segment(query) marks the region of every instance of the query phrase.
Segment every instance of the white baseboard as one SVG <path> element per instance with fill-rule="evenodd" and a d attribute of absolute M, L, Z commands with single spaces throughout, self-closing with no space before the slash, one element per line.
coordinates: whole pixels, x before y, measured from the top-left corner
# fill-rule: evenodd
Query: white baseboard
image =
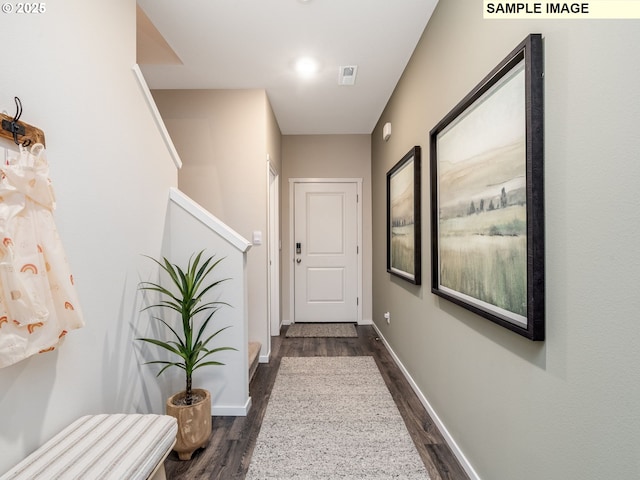
<path fill-rule="evenodd" d="M 259 363 L 269 363 L 270 359 L 270 352 L 262 356 L 261 354 L 259 357 Z"/>
<path fill-rule="evenodd" d="M 251 397 L 249 397 L 246 402 L 244 406 L 212 406 L 212 416 L 247 416 L 251 406 L 252 402 Z"/>
<path fill-rule="evenodd" d="M 414 391 L 443 436 L 447 444 L 465 471 L 469 476 L 471 480 L 481 480 L 479 476 L 451 435 L 444 424 L 430 404 L 426 397 L 421 391 L 409 373 L 378 328 L 374 322 L 373 327 L 380 338 Z"/>

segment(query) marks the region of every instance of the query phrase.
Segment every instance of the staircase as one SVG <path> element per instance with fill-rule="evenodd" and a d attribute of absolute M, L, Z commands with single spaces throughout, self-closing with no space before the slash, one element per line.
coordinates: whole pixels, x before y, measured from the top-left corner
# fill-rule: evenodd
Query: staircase
<path fill-rule="evenodd" d="M 256 371 L 259 364 L 259 356 L 261 345 L 259 342 L 249 342 L 248 352 L 249 364 L 249 383 L 254 375 Z"/>

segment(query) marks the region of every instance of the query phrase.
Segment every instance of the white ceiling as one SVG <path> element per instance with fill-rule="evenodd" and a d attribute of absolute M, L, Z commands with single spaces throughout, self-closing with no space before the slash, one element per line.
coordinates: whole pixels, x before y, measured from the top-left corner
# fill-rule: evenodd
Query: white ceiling
<path fill-rule="evenodd" d="M 183 64 L 140 65 L 151 89 L 265 89 L 283 134 L 336 134 L 371 133 L 404 69 L 438 0 L 255 0 L 137 0 L 139 4 Z M 301 79 L 294 69 L 295 60 L 303 56 L 313 57 L 321 64 L 317 75 L 310 79 Z M 339 66 L 358 65 L 356 86 L 338 86 Z"/>

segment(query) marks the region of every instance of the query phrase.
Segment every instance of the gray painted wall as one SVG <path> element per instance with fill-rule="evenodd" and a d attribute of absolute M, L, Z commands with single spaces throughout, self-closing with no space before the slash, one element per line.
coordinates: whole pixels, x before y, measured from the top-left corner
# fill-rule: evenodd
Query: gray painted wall
<path fill-rule="evenodd" d="M 362 323 L 371 323 L 372 306 L 371 291 L 371 152 L 370 135 L 288 135 L 282 137 L 282 173 L 280 186 L 281 194 L 281 228 L 282 235 L 281 268 L 282 284 L 281 288 L 283 321 L 287 323 L 293 321 L 293 313 L 290 308 L 290 290 L 291 278 L 290 265 L 294 258 L 290 236 L 290 224 L 293 207 L 290 203 L 290 178 L 362 178 L 363 243 L 362 247 L 363 263 L 363 274 Z"/>
<path fill-rule="evenodd" d="M 640 73 L 640 22 L 636 20 L 614 21 L 526 21 L 522 20 L 492 21 L 482 19 L 482 1 L 441 1 L 372 136 L 372 191 L 384 191 L 386 173 L 414 144 L 423 146 L 423 285 L 418 288 L 385 273 L 385 196 L 373 195 L 373 316 L 377 325 L 481 478 L 494 480 L 640 478 L 640 321 L 639 189 L 640 105 L 637 83 Z M 545 53 L 545 156 L 547 341 L 535 344 L 430 293 L 429 160 L 428 132 L 434 125 L 528 34 L 543 33 Z M 382 142 L 382 126 L 390 120 L 394 132 L 389 142 Z M 382 318 L 384 311 L 392 312 L 390 326 Z"/>
<path fill-rule="evenodd" d="M 262 232 L 263 244 L 253 246 L 247 254 L 249 301 L 249 340 L 261 342 L 261 355 L 268 355 L 270 346 L 267 317 L 267 153 L 276 169 L 280 169 L 280 133 L 264 89 L 244 90 L 153 90 L 153 97 L 184 164 L 179 173 L 179 187 L 185 193 L 251 242 L 254 230 Z"/>
<path fill-rule="evenodd" d="M 147 324 L 140 312 L 144 305 L 136 284 L 155 270 L 142 253 L 156 257 L 161 253 L 169 187 L 177 186 L 177 173 L 131 67 L 135 64 L 135 1 L 117 0 L 101 3 L 70 0 L 53 5 L 42 15 L 1 15 L 0 24 L 5 37 L 19 39 L 19 48 L 10 48 L 2 53 L 2 74 L 0 78 L 0 110 L 14 111 L 13 95 L 20 96 L 24 107 L 23 120 L 45 131 L 50 172 L 57 199 L 56 224 L 74 277 L 86 326 L 69 333 L 58 350 L 32 357 L 0 371 L 0 475 L 81 415 L 105 412 L 164 412 L 166 378 L 156 378 L 153 368 L 141 364 L 140 345 L 133 340 Z"/>

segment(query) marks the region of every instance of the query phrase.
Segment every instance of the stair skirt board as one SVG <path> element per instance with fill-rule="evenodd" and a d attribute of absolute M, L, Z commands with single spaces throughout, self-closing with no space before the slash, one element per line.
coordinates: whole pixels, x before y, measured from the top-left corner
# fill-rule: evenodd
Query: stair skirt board
<path fill-rule="evenodd" d="M 252 379 L 257 369 L 258 365 L 260 361 L 260 356 L 261 344 L 258 342 L 249 342 L 248 354 L 249 356 L 249 382 Z"/>

